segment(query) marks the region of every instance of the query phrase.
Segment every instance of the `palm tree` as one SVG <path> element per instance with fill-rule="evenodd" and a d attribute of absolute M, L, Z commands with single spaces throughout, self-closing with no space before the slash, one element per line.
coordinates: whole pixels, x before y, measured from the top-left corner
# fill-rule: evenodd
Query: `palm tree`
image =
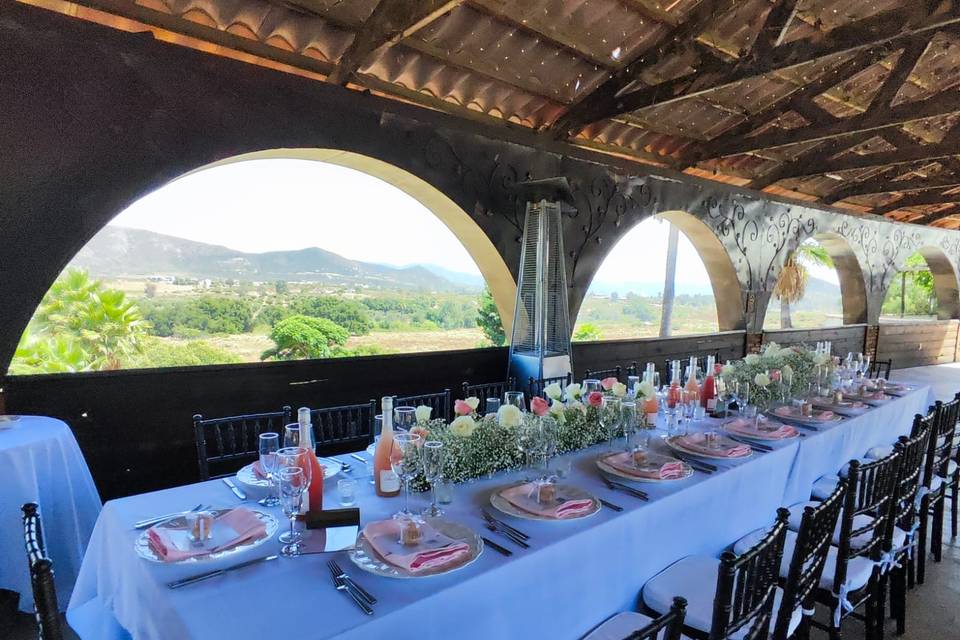
<path fill-rule="evenodd" d="M 780 320 L 782 329 L 788 329 L 792 328 L 790 305 L 802 299 L 809 276 L 808 267 L 815 265 L 820 265 L 832 268 L 834 266 L 831 258 L 824 248 L 812 240 L 807 240 L 799 245 L 789 257 L 778 279 L 773 292 L 775 297 L 780 300 L 781 309 Z"/>

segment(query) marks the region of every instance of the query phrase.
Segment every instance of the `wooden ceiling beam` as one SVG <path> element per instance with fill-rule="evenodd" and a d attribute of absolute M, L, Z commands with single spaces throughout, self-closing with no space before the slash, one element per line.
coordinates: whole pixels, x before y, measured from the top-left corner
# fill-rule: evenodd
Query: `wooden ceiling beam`
<path fill-rule="evenodd" d="M 822 198 L 825 203 L 830 204 L 844 200 L 852 197 L 868 195 L 877 195 L 889 193 L 908 192 L 960 187 L 960 176 L 951 174 L 940 174 L 931 177 L 921 176 L 893 181 L 887 174 L 847 185 Z"/>
<path fill-rule="evenodd" d="M 597 99 L 581 120 L 586 124 L 630 112 L 692 98 L 734 85 L 745 80 L 775 72 L 795 68 L 831 56 L 865 51 L 873 47 L 882 46 L 893 51 L 917 40 L 927 42 L 941 31 L 960 32 L 960 16 L 952 15 L 948 18 L 930 20 L 918 26 L 912 26 L 917 20 L 917 6 L 912 5 L 894 9 L 833 29 L 817 41 L 806 39 L 783 44 L 761 57 L 751 57 L 732 66 L 729 73 L 713 81 L 701 83 L 692 90 L 691 86 L 697 78 L 698 72 L 620 95 L 608 96 L 604 102 Z"/>
<path fill-rule="evenodd" d="M 774 6 L 770 9 L 763 26 L 758 33 L 752 47 L 752 53 L 756 56 L 764 56 L 781 44 L 785 35 L 797 12 L 798 0 L 773 0 Z"/>
<path fill-rule="evenodd" d="M 954 203 L 951 206 L 923 217 L 912 222 L 915 224 L 923 224 L 928 225 L 939 220 L 955 215 L 960 214 L 960 203 Z"/>
<path fill-rule="evenodd" d="M 652 48 L 641 52 L 632 60 L 622 68 L 612 73 L 610 78 L 576 102 L 547 129 L 559 136 L 576 135 L 585 125 L 603 118 L 595 117 L 595 113 L 617 98 L 618 93 L 640 78 L 641 74 L 672 54 L 687 46 L 708 27 L 717 16 L 724 13 L 735 5 L 735 0 L 703 0 L 691 12 L 685 21 L 670 31 Z M 712 56 L 708 59 L 715 62 L 716 58 Z"/>
<path fill-rule="evenodd" d="M 650 20 L 663 23 L 674 27 L 679 24 L 680 19 L 676 13 L 672 13 L 657 6 L 652 6 L 648 0 L 622 0 L 624 5 Z"/>
<path fill-rule="evenodd" d="M 334 71 L 329 78 L 330 83 L 346 85 L 377 50 L 386 45 L 399 41 L 442 16 L 463 2 L 465 0 L 421 0 L 417 3 L 406 0 L 380 0 L 369 17 L 360 27 L 351 43 L 343 53 Z"/>
<path fill-rule="evenodd" d="M 938 204 L 960 200 L 960 194 L 946 195 L 942 190 L 917 193 L 905 196 L 889 204 L 874 208 L 873 212 L 879 215 L 883 215 L 891 212 L 910 207 Z"/>

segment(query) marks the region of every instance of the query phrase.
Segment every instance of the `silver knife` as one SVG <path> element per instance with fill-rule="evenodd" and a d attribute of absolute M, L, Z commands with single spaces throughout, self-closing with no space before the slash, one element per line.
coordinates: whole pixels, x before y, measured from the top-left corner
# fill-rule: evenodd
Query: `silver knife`
<path fill-rule="evenodd" d="M 168 587 L 172 589 L 176 589 L 222 575 L 235 570 L 251 566 L 257 564 L 274 560 L 278 558 L 276 554 L 246 561 L 229 567 L 200 574 L 168 583 Z"/>
<path fill-rule="evenodd" d="M 339 591 L 346 593 L 366 615 L 373 615 L 374 611 L 366 602 L 345 583 L 340 579 L 335 576 L 332 576 L 334 587 Z"/>
<path fill-rule="evenodd" d="M 245 493 L 238 488 L 229 478 L 223 478 L 222 480 L 240 500 L 246 500 L 247 497 Z"/>

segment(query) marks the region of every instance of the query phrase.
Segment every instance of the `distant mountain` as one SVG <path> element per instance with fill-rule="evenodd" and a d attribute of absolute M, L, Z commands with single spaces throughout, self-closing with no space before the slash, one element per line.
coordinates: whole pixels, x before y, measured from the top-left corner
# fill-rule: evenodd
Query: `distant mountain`
<path fill-rule="evenodd" d="M 594 295 L 609 295 L 613 292 L 617 292 L 621 297 L 630 292 L 643 296 L 657 296 L 663 291 L 663 279 L 656 281 L 643 281 L 615 282 L 595 281 L 591 283 L 588 293 Z M 713 291 L 709 282 L 698 284 L 677 282 L 676 287 L 676 295 L 712 295 Z"/>
<path fill-rule="evenodd" d="M 451 282 L 478 290 L 483 288 L 485 281 L 482 275 L 478 274 L 473 274 L 451 270 L 434 264 L 415 264 L 407 266 L 414 267 L 421 267 Z"/>
<path fill-rule="evenodd" d="M 352 260 L 317 247 L 298 250 L 248 253 L 149 231 L 107 225 L 77 254 L 70 266 L 81 267 L 98 277 L 134 277 L 161 276 L 258 281 L 316 282 L 347 286 L 365 286 L 382 289 L 418 289 L 436 291 L 449 291 L 467 288 L 464 283 L 451 280 L 425 266 L 415 265 L 400 268 Z"/>

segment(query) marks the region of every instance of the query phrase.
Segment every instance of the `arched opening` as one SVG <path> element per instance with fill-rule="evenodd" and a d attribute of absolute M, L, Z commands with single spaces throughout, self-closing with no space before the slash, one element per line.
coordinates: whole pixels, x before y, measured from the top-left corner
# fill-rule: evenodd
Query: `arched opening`
<path fill-rule="evenodd" d="M 706 225 L 685 212 L 671 211 L 643 221 L 622 235 L 606 256 L 594 275 L 577 317 L 573 336 L 574 340 L 602 340 L 711 333 L 718 331 L 742 328 L 743 319 L 736 273 L 723 247 Z"/>
<path fill-rule="evenodd" d="M 515 285 L 508 268 L 483 230 L 449 198 L 419 178 L 383 162 L 357 154 L 332 150 L 276 150 L 235 157 L 194 170 L 137 200 L 112 220 L 76 255 L 45 296 L 25 332 L 9 371 L 18 374 L 206 364 L 474 348 L 509 333 Z"/>
<path fill-rule="evenodd" d="M 881 312 L 881 320 L 890 322 L 908 318 L 912 320 L 933 319 L 945 320 L 960 317 L 960 300 L 957 275 L 952 263 L 940 249 L 927 246 L 909 255 L 892 279 L 886 293 Z"/>
<path fill-rule="evenodd" d="M 865 280 L 857 257 L 845 239 L 834 233 L 821 233 L 808 238 L 792 250 L 778 278 L 764 321 L 764 330 L 817 328 L 867 322 L 867 302 Z"/>

